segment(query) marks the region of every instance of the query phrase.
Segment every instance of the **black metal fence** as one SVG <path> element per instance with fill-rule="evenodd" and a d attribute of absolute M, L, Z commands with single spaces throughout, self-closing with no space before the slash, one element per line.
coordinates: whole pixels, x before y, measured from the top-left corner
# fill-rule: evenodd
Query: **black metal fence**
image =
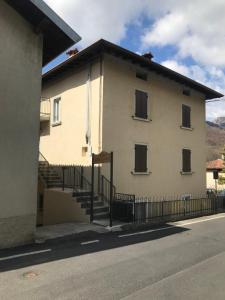
<path fill-rule="evenodd" d="M 135 196 L 129 195 L 126 200 L 124 197 L 120 197 L 114 200 L 113 205 L 113 218 L 123 221 L 136 223 L 140 223 L 159 222 L 176 220 L 206 215 L 213 214 L 221 212 L 225 210 L 225 197 L 218 196 L 216 197 L 204 197 L 181 200 L 157 201 L 152 201 L 149 199 L 135 199 Z"/>
<path fill-rule="evenodd" d="M 120 193 L 116 193 L 114 199 L 112 206 L 113 219 L 115 219 L 126 222 L 135 222 L 135 195 L 126 194 Z"/>
<path fill-rule="evenodd" d="M 62 189 L 69 188 L 73 189 L 75 191 L 80 189 L 88 191 L 91 191 L 91 184 L 88 180 L 84 175 L 84 167 L 71 165 L 72 166 L 59 166 L 53 165 L 55 166 L 51 166 L 59 176 L 61 180 Z"/>

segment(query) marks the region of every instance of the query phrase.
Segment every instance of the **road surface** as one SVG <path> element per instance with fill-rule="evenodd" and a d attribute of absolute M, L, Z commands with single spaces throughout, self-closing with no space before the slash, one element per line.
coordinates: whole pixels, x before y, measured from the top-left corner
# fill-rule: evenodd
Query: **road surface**
<path fill-rule="evenodd" d="M 105 234 L 90 233 L 90 235 L 68 240 L 59 240 L 41 245 L 22 247 L 17 249 L 0 251 L 0 299 L 24 299 L 83 299 L 97 300 L 106 299 L 158 299 L 174 300 L 179 299 L 225 299 L 225 213 L 212 216 L 179 222 L 174 225 L 165 225 L 159 228 L 120 232 Z"/>

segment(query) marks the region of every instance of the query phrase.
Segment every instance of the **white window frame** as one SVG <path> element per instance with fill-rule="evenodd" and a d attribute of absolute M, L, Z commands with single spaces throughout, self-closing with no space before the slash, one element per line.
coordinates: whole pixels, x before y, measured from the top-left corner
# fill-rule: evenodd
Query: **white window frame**
<path fill-rule="evenodd" d="M 149 91 L 144 90 L 142 89 L 136 88 L 134 89 L 133 106 L 133 113 L 132 118 L 135 120 L 146 122 L 148 122 L 153 121 L 150 118 L 150 113 L 149 96 Z M 148 116 L 147 118 L 143 118 L 137 117 L 135 116 L 136 108 L 136 91 L 138 91 L 143 92 L 147 94 L 147 116 Z"/>
<path fill-rule="evenodd" d="M 58 98 L 54 98 L 53 101 L 53 107 L 52 112 L 53 110 L 52 120 L 52 124 L 53 126 L 60 125 L 61 123 L 61 97 L 56 97 Z M 55 107 L 55 103 L 58 103 L 58 107 L 57 114 L 56 116 Z M 56 117 L 58 118 L 55 118 Z"/>
<path fill-rule="evenodd" d="M 131 173 L 134 175 L 148 175 L 152 173 L 149 170 L 149 145 L 146 143 L 135 142 L 133 146 L 133 171 Z M 135 146 L 137 145 L 146 146 L 147 148 L 147 156 L 146 160 L 147 170 L 146 172 L 135 172 Z"/>

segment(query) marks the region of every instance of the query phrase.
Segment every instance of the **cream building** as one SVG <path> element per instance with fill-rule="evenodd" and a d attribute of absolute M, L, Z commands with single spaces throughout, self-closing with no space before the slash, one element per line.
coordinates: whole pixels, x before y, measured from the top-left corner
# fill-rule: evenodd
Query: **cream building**
<path fill-rule="evenodd" d="M 224 167 L 224 160 L 222 159 L 219 159 L 215 160 L 207 162 L 206 169 L 206 173 L 207 189 L 212 190 L 210 189 L 220 191 L 225 189 L 225 187 L 224 180 L 220 180 L 224 178 L 225 178 Z"/>
<path fill-rule="evenodd" d="M 40 144 L 40 151 L 51 164 L 71 164 L 91 166 L 91 153 L 99 153 L 103 151 L 114 151 L 114 183 L 118 192 L 123 193 L 134 194 L 138 197 L 150 196 L 165 197 L 192 197 L 205 194 L 206 190 L 205 165 L 206 160 L 205 141 L 205 100 L 222 96 L 221 94 L 165 67 L 153 61 L 151 53 L 141 56 L 106 41 L 101 40 L 82 51 L 71 56 L 63 63 L 50 71 L 43 76 L 42 105 L 42 118 Z M 104 165 L 100 172 L 109 178 L 108 167 Z"/>
<path fill-rule="evenodd" d="M 68 26 L 41 0 L 13 1 L 9 0 L 0 2 L 0 85 L 0 99 L 1 103 L 0 118 L 0 126 L 1 130 L 0 147 L 1 164 L 0 171 L 0 248 L 13 246 L 32 241 L 36 225 L 37 197 L 38 159 L 39 142 L 41 81 L 42 67 L 81 38 Z"/>

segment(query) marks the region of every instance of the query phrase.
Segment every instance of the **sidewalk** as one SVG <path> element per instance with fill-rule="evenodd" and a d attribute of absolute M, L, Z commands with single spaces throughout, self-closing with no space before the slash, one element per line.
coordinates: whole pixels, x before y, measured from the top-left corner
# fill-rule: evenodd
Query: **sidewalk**
<path fill-rule="evenodd" d="M 65 223 L 63 224 L 50 225 L 48 226 L 37 227 L 35 238 L 35 239 L 37 243 L 41 243 L 47 240 L 49 240 L 64 237 L 78 234 L 86 232 L 104 233 L 108 232 L 107 228 L 104 227 L 100 225 L 87 223 Z"/>

